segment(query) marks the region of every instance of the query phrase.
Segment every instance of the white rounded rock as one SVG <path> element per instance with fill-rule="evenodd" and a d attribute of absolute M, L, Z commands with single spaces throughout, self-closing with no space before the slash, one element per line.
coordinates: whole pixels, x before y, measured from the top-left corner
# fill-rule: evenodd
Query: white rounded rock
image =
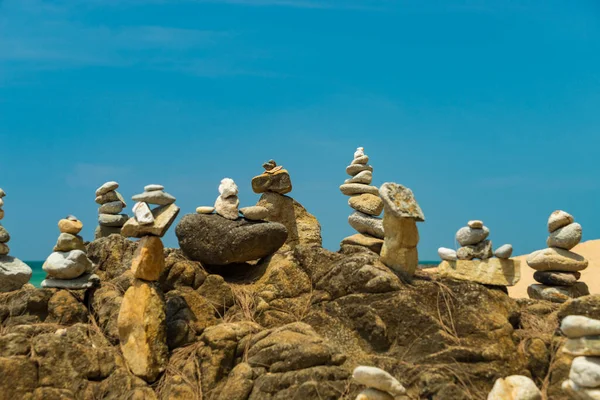
<path fill-rule="evenodd" d="M 550 234 L 547 240 L 548 247 L 556 247 L 561 248 L 566 250 L 570 250 L 578 244 L 579 244 L 582 238 L 582 226 L 578 223 L 571 223 L 567 225 L 557 229 Z"/>
<path fill-rule="evenodd" d="M 226 198 L 233 196 L 236 196 L 239 192 L 238 186 L 235 183 L 232 179 L 228 178 L 223 178 L 225 179 L 222 179 L 218 189 L 221 196 L 221 197 Z"/>
<path fill-rule="evenodd" d="M 225 218 L 232 220 L 236 220 L 239 216 L 239 198 L 236 196 L 230 196 L 226 198 L 219 196 L 216 201 L 214 206 L 216 213 L 220 215 Z"/>
<path fill-rule="evenodd" d="M 509 244 L 506 244 L 497 248 L 494 254 L 497 258 L 504 259 L 509 259 L 512 255 L 513 251 L 513 247 Z"/>
<path fill-rule="evenodd" d="M 357 382 L 369 387 L 385 392 L 389 393 L 394 396 L 402 395 L 407 392 L 400 382 L 384 370 L 375 367 L 363 366 L 358 366 L 353 372 L 353 377 Z"/>
<path fill-rule="evenodd" d="M 73 279 L 78 277 L 87 272 L 92 272 L 93 265 L 84 252 L 80 250 L 73 250 L 68 252 L 54 252 L 47 258 L 42 267 L 49 277 L 61 279 Z"/>
<path fill-rule="evenodd" d="M 134 205 L 132 210 L 135 218 L 137 222 L 141 225 L 148 225 L 153 224 L 155 220 L 152 212 L 146 202 L 139 202 Z"/>
<path fill-rule="evenodd" d="M 163 185 L 155 184 L 149 184 L 144 187 L 144 191 L 148 192 L 155 191 L 162 191 L 164 190 L 164 186 Z"/>
<path fill-rule="evenodd" d="M 542 395 L 540 391 L 532 380 L 526 376 L 515 375 L 504 378 L 497 379 L 492 389 L 487 398 L 487 400 L 542 400 Z"/>
<path fill-rule="evenodd" d="M 448 248 L 440 247 L 438 250 L 438 254 L 442 260 L 450 261 L 454 261 L 457 260 L 457 254 L 456 250 Z"/>
<path fill-rule="evenodd" d="M 269 211 L 266 207 L 258 206 L 252 206 L 248 207 L 240 208 L 239 212 L 247 219 L 256 221 L 260 220 L 264 220 L 269 216 Z"/>
<path fill-rule="evenodd" d="M 573 216 L 566 212 L 561 210 L 555 210 L 550 216 L 548 220 L 548 231 L 551 233 L 558 229 L 563 227 L 574 222 Z"/>
<path fill-rule="evenodd" d="M 462 228 L 457 231 L 456 235 L 456 239 L 461 246 L 473 245 L 481 242 L 487 238 L 489 234 L 489 228 L 485 227 L 478 229 L 474 229 L 468 226 Z"/>
<path fill-rule="evenodd" d="M 355 159 L 361 157 L 365 155 L 364 151 L 364 147 L 358 147 L 354 154 L 354 157 Z"/>
<path fill-rule="evenodd" d="M 199 214 L 211 214 L 215 211 L 215 207 L 213 206 L 200 206 L 196 208 L 196 212 Z"/>
<path fill-rule="evenodd" d="M 570 338 L 578 338 L 586 336 L 591 336 L 600 335 L 600 320 L 590 318 L 578 315 L 571 315 L 566 317 L 562 320 L 560 328 L 564 335 Z"/>
<path fill-rule="evenodd" d="M 580 386 L 588 388 L 595 388 L 600 386 L 600 357 L 595 357 L 581 356 L 574 359 L 572 363 L 569 378 L 575 383 Z"/>

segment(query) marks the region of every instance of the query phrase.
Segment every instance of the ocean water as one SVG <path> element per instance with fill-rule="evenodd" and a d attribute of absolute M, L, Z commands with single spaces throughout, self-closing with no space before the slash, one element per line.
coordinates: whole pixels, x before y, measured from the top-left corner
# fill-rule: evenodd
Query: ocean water
<path fill-rule="evenodd" d="M 46 274 L 42 269 L 43 261 L 25 261 L 25 263 L 29 265 L 32 269 L 33 273 L 31 278 L 30 283 L 37 287 L 41 287 L 41 283 L 45 278 Z M 436 267 L 439 263 L 439 261 L 419 261 L 419 268 L 429 268 Z"/>

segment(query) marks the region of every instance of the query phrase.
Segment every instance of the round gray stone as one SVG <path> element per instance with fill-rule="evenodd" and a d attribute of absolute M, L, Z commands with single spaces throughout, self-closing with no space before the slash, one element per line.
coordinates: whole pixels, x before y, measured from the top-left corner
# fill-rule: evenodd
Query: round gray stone
<path fill-rule="evenodd" d="M 557 229 L 550 234 L 547 240 L 548 247 L 556 247 L 561 248 L 566 250 L 570 250 L 578 244 L 579 244 L 582 238 L 582 226 L 578 223 L 571 223 L 567 225 Z"/>
<path fill-rule="evenodd" d="M 489 229 L 485 226 L 480 229 L 474 229 L 467 226 L 462 228 L 457 231 L 456 235 L 456 239 L 461 246 L 473 245 L 481 242 L 487 238 L 489 234 Z"/>
<path fill-rule="evenodd" d="M 46 260 L 42 267 L 44 271 L 46 271 L 49 277 L 61 279 L 73 279 L 78 277 L 87 272 L 92 272 L 93 265 L 84 252 L 80 250 L 73 250 L 68 252 L 53 252 Z"/>
<path fill-rule="evenodd" d="M 32 275 L 32 269 L 26 264 L 20 260 L 14 257 L 5 255 L 0 257 L 0 292 L 7 292 L 21 289 L 22 286 L 29 282 Z"/>
<path fill-rule="evenodd" d="M 120 185 L 116 182 L 112 181 L 105 183 L 96 190 L 96 196 L 101 196 L 111 191 L 112 191 L 116 190 L 119 186 Z"/>
<path fill-rule="evenodd" d="M 536 271 L 533 276 L 536 281 L 545 285 L 554 286 L 571 286 L 575 284 L 581 278 L 581 273 L 577 272 L 546 271 Z"/>

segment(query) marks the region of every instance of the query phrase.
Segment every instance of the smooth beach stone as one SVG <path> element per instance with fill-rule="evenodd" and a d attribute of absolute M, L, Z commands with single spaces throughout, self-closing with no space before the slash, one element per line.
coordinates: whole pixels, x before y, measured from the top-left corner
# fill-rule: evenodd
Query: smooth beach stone
<path fill-rule="evenodd" d="M 513 247 L 509 244 L 505 244 L 496 249 L 494 253 L 495 256 L 501 259 L 509 259 L 512 255 L 513 251 Z"/>
<path fill-rule="evenodd" d="M 285 194 L 292 191 L 292 186 L 291 179 L 287 170 L 283 169 L 273 173 L 264 173 L 253 178 L 251 182 L 252 188 L 255 193 L 259 193 L 272 192 L 280 194 Z"/>
<path fill-rule="evenodd" d="M 483 228 L 475 229 L 471 228 L 467 226 L 462 228 L 458 230 L 455 237 L 461 246 L 474 245 L 479 243 L 485 240 L 489 235 L 489 229 L 484 226 Z"/>
<path fill-rule="evenodd" d="M 8 292 L 21 289 L 23 285 L 29 282 L 32 275 L 32 269 L 26 264 L 17 258 L 6 255 L 0 255 L 0 292 Z"/>
<path fill-rule="evenodd" d="M 9 246 L 5 243 L 0 243 L 0 255 L 4 256 L 9 254 L 10 250 Z"/>
<path fill-rule="evenodd" d="M 474 245 L 468 245 L 460 247 L 457 251 L 457 255 L 458 259 L 463 260 L 467 260 L 480 259 L 485 260 L 493 257 L 492 242 L 491 240 L 485 240 L 481 242 Z"/>
<path fill-rule="evenodd" d="M 596 389 L 590 389 L 582 387 L 570 380 L 566 380 L 562 383 L 561 387 L 563 390 L 570 398 L 578 400 L 600 400 L 600 388 Z"/>
<path fill-rule="evenodd" d="M 122 227 L 110 227 L 100 225 L 96 227 L 95 232 L 95 239 L 97 239 L 110 236 L 112 234 L 121 234 L 121 231 Z"/>
<path fill-rule="evenodd" d="M 578 223 L 572 223 L 557 229 L 550 234 L 547 240 L 547 247 L 556 247 L 564 249 L 569 250 L 579 244 L 582 238 L 582 226 Z"/>
<path fill-rule="evenodd" d="M 2 198 L 6 196 L 6 194 L 4 190 L 0 188 L 0 198 Z"/>
<path fill-rule="evenodd" d="M 354 156 L 354 159 L 361 157 L 365 155 L 364 151 L 364 147 L 358 147 L 355 152 L 353 158 Z"/>
<path fill-rule="evenodd" d="M 188 214 L 183 217 L 177 226 L 175 232 L 179 240 L 180 248 L 189 259 L 211 265 L 225 265 L 261 259 L 275 253 L 286 241 L 288 233 L 284 225 L 276 222 L 257 222 L 244 219 L 230 220 L 215 214 L 208 215 L 198 214 Z"/>
<path fill-rule="evenodd" d="M 120 227 L 124 225 L 127 221 L 129 217 L 125 214 L 120 214 L 116 215 L 112 214 L 99 214 L 98 217 L 99 224 L 103 226 L 116 227 Z"/>
<path fill-rule="evenodd" d="M 490 258 L 485 260 L 472 260 L 442 261 L 437 269 L 440 275 L 445 277 L 462 280 L 481 283 L 481 284 L 499 286 L 514 286 L 520 279 L 520 273 L 521 261 L 513 259 L 507 259 Z"/>
<path fill-rule="evenodd" d="M 473 229 L 482 229 L 484 225 L 482 220 L 472 220 L 470 222 L 469 220 L 467 226 Z"/>
<path fill-rule="evenodd" d="M 348 217 L 348 221 L 351 226 L 360 233 L 366 234 L 380 239 L 384 239 L 383 220 L 360 212 L 356 211 Z"/>
<path fill-rule="evenodd" d="M 149 204 L 160 205 L 168 205 L 173 203 L 177 200 L 175 197 L 165 192 L 161 191 L 153 191 L 149 192 L 144 192 L 133 196 L 131 200 L 138 202 L 144 202 Z"/>
<path fill-rule="evenodd" d="M 213 206 L 201 206 L 196 208 L 196 212 L 199 214 L 210 214 L 214 213 L 215 209 L 215 207 Z"/>
<path fill-rule="evenodd" d="M 164 190 L 164 186 L 163 185 L 155 184 L 145 185 L 144 190 L 145 192 L 158 191 L 162 191 Z"/>
<path fill-rule="evenodd" d="M 564 335 L 570 338 L 578 338 L 586 336 L 595 336 L 600 335 L 600 320 L 590 318 L 578 315 L 569 315 L 562 320 L 560 328 Z"/>
<path fill-rule="evenodd" d="M 215 205 L 215 209 L 216 213 L 225 218 L 231 220 L 235 220 L 239 218 L 239 198 L 236 196 L 230 196 L 226 198 L 219 196 L 216 200 Z"/>
<path fill-rule="evenodd" d="M 536 281 L 545 285 L 554 286 L 570 286 L 576 283 L 582 274 L 578 272 L 545 271 L 536 271 L 533 276 Z"/>
<path fill-rule="evenodd" d="M 545 300 L 556 303 L 563 303 L 568 300 L 588 295 L 590 294 L 588 286 L 583 282 L 578 282 L 571 286 L 549 286 L 541 284 L 533 284 L 528 287 L 527 292 L 531 299 L 541 300 Z"/>
<path fill-rule="evenodd" d="M 220 195 L 224 198 L 233 197 L 231 196 L 236 196 L 239 192 L 238 186 L 235 183 L 231 178 L 225 178 L 221 180 L 218 190 Z"/>
<path fill-rule="evenodd" d="M 95 191 L 96 196 L 101 196 L 111 191 L 112 191 L 116 190 L 119 186 L 120 185 L 116 182 L 112 181 L 105 183 L 101 186 Z"/>
<path fill-rule="evenodd" d="M 41 286 L 43 288 L 53 288 L 71 290 L 83 290 L 92 288 L 100 286 L 100 279 L 98 275 L 89 273 L 87 273 L 73 279 L 58 279 L 49 277 L 42 281 Z"/>
<path fill-rule="evenodd" d="M 83 226 L 82 222 L 77 220 L 78 221 L 75 221 L 67 219 L 61 219 L 58 223 L 58 227 L 61 233 L 69 233 L 75 235 L 76 235 L 82 230 Z"/>
<path fill-rule="evenodd" d="M 351 236 L 347 237 L 342 240 L 341 245 L 350 245 L 361 246 L 365 247 L 374 252 L 378 254 L 380 253 L 384 242 L 383 240 L 372 236 L 358 233 Z"/>
<path fill-rule="evenodd" d="M 352 164 L 346 167 L 346 173 L 351 176 L 354 176 L 359 173 L 363 171 L 368 171 L 373 172 L 373 167 L 369 165 L 359 164 Z"/>
<path fill-rule="evenodd" d="M 588 265 L 588 261 L 582 256 L 576 253 L 566 250 L 558 248 L 547 248 L 531 253 L 527 258 L 527 264 L 532 268 L 538 271 L 562 271 L 571 272 L 580 271 L 586 269 Z"/>
<path fill-rule="evenodd" d="M 542 393 L 535 384 L 529 377 L 518 375 L 515 375 L 497 379 L 491 391 L 488 395 L 487 400 L 542 400 Z"/>
<path fill-rule="evenodd" d="M 357 382 L 361 384 L 390 394 L 394 396 L 402 395 L 406 393 L 406 390 L 398 380 L 384 370 L 375 367 L 365 366 L 359 366 L 354 369 L 352 377 Z"/>
<path fill-rule="evenodd" d="M 106 193 L 96 197 L 95 200 L 96 203 L 101 205 L 104 204 L 116 201 L 120 201 L 119 195 L 118 195 L 116 191 L 110 191 Z"/>
<path fill-rule="evenodd" d="M 457 260 L 457 252 L 453 249 L 441 247 L 438 250 L 438 254 L 439 256 L 442 260 L 453 261 Z"/>
<path fill-rule="evenodd" d="M 384 204 L 384 209 L 386 214 L 389 213 L 398 217 L 415 219 L 417 221 L 425 221 L 424 215 L 420 207 L 416 201 L 412 190 L 399 184 L 391 182 L 387 182 L 382 185 L 379 190 L 379 194 Z"/>
<path fill-rule="evenodd" d="M 394 396 L 390 395 L 389 393 L 372 388 L 367 388 L 359 393 L 355 400 L 395 400 Z"/>
<path fill-rule="evenodd" d="M 249 207 L 244 207 L 239 210 L 246 219 L 251 220 L 263 220 L 267 218 L 269 214 L 269 210 L 265 207 L 259 206 L 251 206 Z"/>
<path fill-rule="evenodd" d="M 376 216 L 380 215 L 383 210 L 384 206 L 383 202 L 380 197 L 369 193 L 364 193 L 366 194 L 357 195 L 350 197 L 348 201 L 349 206 L 356 210 L 369 215 Z"/>
<path fill-rule="evenodd" d="M 363 184 L 351 183 L 353 184 L 344 184 L 340 186 L 340 189 L 343 194 L 348 196 L 361 194 L 368 193 L 378 196 L 379 195 L 379 191 L 377 187 Z"/>
<path fill-rule="evenodd" d="M 369 160 L 369 158 L 367 155 L 363 155 L 353 159 L 352 164 L 360 164 L 364 165 L 368 164 Z"/>
<path fill-rule="evenodd" d="M 581 356 L 573 359 L 569 376 L 570 380 L 580 386 L 588 388 L 595 388 L 600 386 L 600 358 L 589 356 Z"/>
<path fill-rule="evenodd" d="M 137 249 L 132 259 L 131 270 L 135 278 L 142 279 L 148 281 L 158 281 L 159 278 L 165 267 L 164 245 L 159 237 L 155 236 L 146 236 L 140 239 Z"/>
<path fill-rule="evenodd" d="M 68 252 L 54 252 L 47 258 L 42 267 L 42 268 L 48 275 L 50 277 L 61 279 L 73 279 L 78 277 L 87 272 L 88 273 L 92 272 L 93 267 L 92 263 L 83 251 L 79 250 L 73 250 Z"/>
<path fill-rule="evenodd" d="M 370 185 L 372 181 L 372 172 L 367 170 L 360 172 L 351 178 L 345 180 L 345 183 L 357 183 Z"/>
<path fill-rule="evenodd" d="M 106 203 L 99 207 L 98 212 L 100 214 L 118 214 L 123 210 L 124 206 L 122 202 L 120 201 L 116 201 L 112 202 Z"/>
<path fill-rule="evenodd" d="M 166 324 L 166 307 L 162 293 L 151 283 L 136 279 L 133 284 L 127 290 L 123 298 L 117 320 L 120 347 L 127 365 L 133 374 L 149 382 L 154 382 L 165 369 L 168 363 L 167 329 Z"/>
<path fill-rule="evenodd" d="M 140 238 L 147 235 L 150 235 L 162 237 L 168 230 L 171 225 L 175 220 L 180 210 L 180 209 L 176 204 L 169 204 L 171 205 L 161 206 L 152 210 L 152 214 L 154 218 L 154 223 L 149 225 L 140 225 L 135 218 L 130 218 L 125 224 L 121 230 L 121 234 L 126 237 L 133 237 Z"/>
<path fill-rule="evenodd" d="M 600 336 L 596 335 L 589 336 L 587 335 L 582 337 L 576 338 L 569 338 L 565 343 L 563 348 L 563 352 L 570 355 L 575 356 L 600 356 Z"/>
<path fill-rule="evenodd" d="M 144 202 L 137 202 L 133 208 L 134 217 L 140 225 L 149 225 L 154 223 L 154 217 L 151 210 L 148 205 Z"/>
<path fill-rule="evenodd" d="M 573 216 L 566 212 L 561 210 L 555 210 L 550 216 L 548 220 L 548 231 L 551 233 L 558 229 L 563 227 L 574 222 Z"/>
<path fill-rule="evenodd" d="M 10 235 L 6 229 L 1 225 L 0 226 L 0 243 L 6 243 L 10 241 Z"/>
<path fill-rule="evenodd" d="M 55 252 L 67 252 L 73 250 L 78 250 L 87 251 L 82 237 L 78 235 L 75 235 L 67 233 L 61 233 L 58 238 L 53 250 Z"/>

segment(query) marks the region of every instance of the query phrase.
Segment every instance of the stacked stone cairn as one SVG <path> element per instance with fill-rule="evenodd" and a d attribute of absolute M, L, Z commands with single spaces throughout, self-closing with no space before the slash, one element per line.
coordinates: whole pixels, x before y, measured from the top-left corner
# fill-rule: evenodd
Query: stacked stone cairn
<path fill-rule="evenodd" d="M 353 372 L 353 379 L 360 384 L 367 386 L 356 398 L 356 400 L 386 400 L 407 399 L 405 395 L 406 391 L 402 384 L 395 378 L 384 370 L 375 367 L 363 366 L 358 366 Z"/>
<path fill-rule="evenodd" d="M 32 275 L 32 270 L 27 264 L 16 258 L 8 255 L 10 250 L 7 244 L 10 240 L 10 236 L 7 230 L 0 223 L 0 292 L 8 292 L 21 289 L 26 283 L 28 283 Z M 3 198 L 7 195 L 6 194 L 3 189 L 0 188 L 0 220 L 3 220 L 4 216 L 4 212 L 3 208 L 4 202 Z"/>
<path fill-rule="evenodd" d="M 497 379 L 492 389 L 487 398 L 487 400 L 542 400 L 542 393 L 530 377 L 519 375 L 514 375 L 502 378 Z"/>
<path fill-rule="evenodd" d="M 379 254 L 383 245 L 384 233 L 383 220 L 378 217 L 383 210 L 384 206 L 383 202 L 379 196 L 379 189 L 375 186 L 371 186 L 373 167 L 368 165 L 369 157 L 365 155 L 363 147 L 359 147 L 354 154 L 354 158 L 350 165 L 346 168 L 346 172 L 352 177 L 348 179 L 339 188 L 344 195 L 350 196 L 348 203 L 355 211 L 349 216 L 348 221 L 351 226 L 360 233 L 344 238 L 341 243 L 342 247 L 347 246 L 363 246 Z"/>
<path fill-rule="evenodd" d="M 165 369 L 168 362 L 168 352 L 166 326 L 166 307 L 163 293 L 157 283 L 165 267 L 164 246 L 161 239 L 178 215 L 179 209 L 174 203 L 176 198 L 165 192 L 163 186 L 153 184 L 145 187 L 143 193 L 133 196 L 132 200 L 137 202 L 133 208 L 134 216 L 123 226 L 122 235 L 129 237 L 140 238 L 137 249 L 132 260 L 131 269 L 134 279 L 133 283 L 124 295 L 117 322 L 121 349 L 126 362 L 132 372 L 149 383 L 154 382 Z M 151 211 L 149 204 L 158 205 Z"/>
<path fill-rule="evenodd" d="M 548 230 L 550 234 L 547 240 L 547 248 L 531 253 L 527 258 L 527 264 L 535 270 L 534 279 L 540 284 L 533 284 L 528 287 L 528 294 L 530 298 L 535 299 L 546 300 L 557 303 L 562 303 L 570 299 L 588 295 L 589 290 L 586 284 L 578 281 L 581 276 L 580 272 L 588 267 L 588 261 L 580 255 L 571 251 L 582 239 L 582 228 L 580 224 L 574 222 L 574 217 L 564 211 L 557 210 L 550 215 L 548 222 Z"/>
<path fill-rule="evenodd" d="M 389 182 L 382 185 L 378 191 L 384 205 L 384 211 L 383 226 L 385 234 L 383 246 L 381 252 L 381 261 L 404 278 L 411 278 L 418 267 L 418 253 L 417 246 L 420 239 L 416 222 L 425 222 L 425 217 L 411 190 L 399 184 Z"/>
<path fill-rule="evenodd" d="M 442 275 L 456 279 L 465 280 L 496 286 L 514 286 L 520 279 L 520 261 L 511 259 L 513 248 L 511 244 L 506 244 L 493 251 L 492 241 L 488 239 L 490 231 L 481 220 L 471 220 L 466 226 L 459 229 L 456 234 L 456 240 L 461 246 L 457 251 L 447 248 L 438 248 L 438 254 L 443 261 L 436 270 Z"/>
<path fill-rule="evenodd" d="M 120 193 L 115 190 L 120 186 L 117 182 L 111 181 L 105 183 L 96 190 L 96 203 L 100 205 L 98 212 L 98 217 L 99 225 L 96 229 L 95 234 L 95 239 L 106 237 L 112 234 L 120 234 L 122 226 L 128 221 L 128 214 L 121 214 L 122 210 L 126 207 L 126 203 Z"/>
<path fill-rule="evenodd" d="M 569 379 L 563 382 L 562 387 L 565 392 L 569 394 L 569 398 L 585 400 L 589 399 L 596 400 L 600 400 L 600 320 L 593 319 L 583 316 L 573 315 L 563 318 L 561 325 L 561 331 L 568 338 L 562 350 L 564 354 L 574 356 L 570 370 Z"/>
<path fill-rule="evenodd" d="M 60 233 L 52 254 L 47 258 L 42 267 L 47 274 L 46 279 L 40 284 L 44 288 L 54 288 L 78 290 L 88 289 L 98 285 L 100 281 L 99 277 L 93 273 L 94 267 L 93 263 L 87 256 L 86 248 L 83 239 L 79 234 L 83 228 L 83 224 L 74 216 L 70 215 L 58 222 L 58 226 Z"/>

